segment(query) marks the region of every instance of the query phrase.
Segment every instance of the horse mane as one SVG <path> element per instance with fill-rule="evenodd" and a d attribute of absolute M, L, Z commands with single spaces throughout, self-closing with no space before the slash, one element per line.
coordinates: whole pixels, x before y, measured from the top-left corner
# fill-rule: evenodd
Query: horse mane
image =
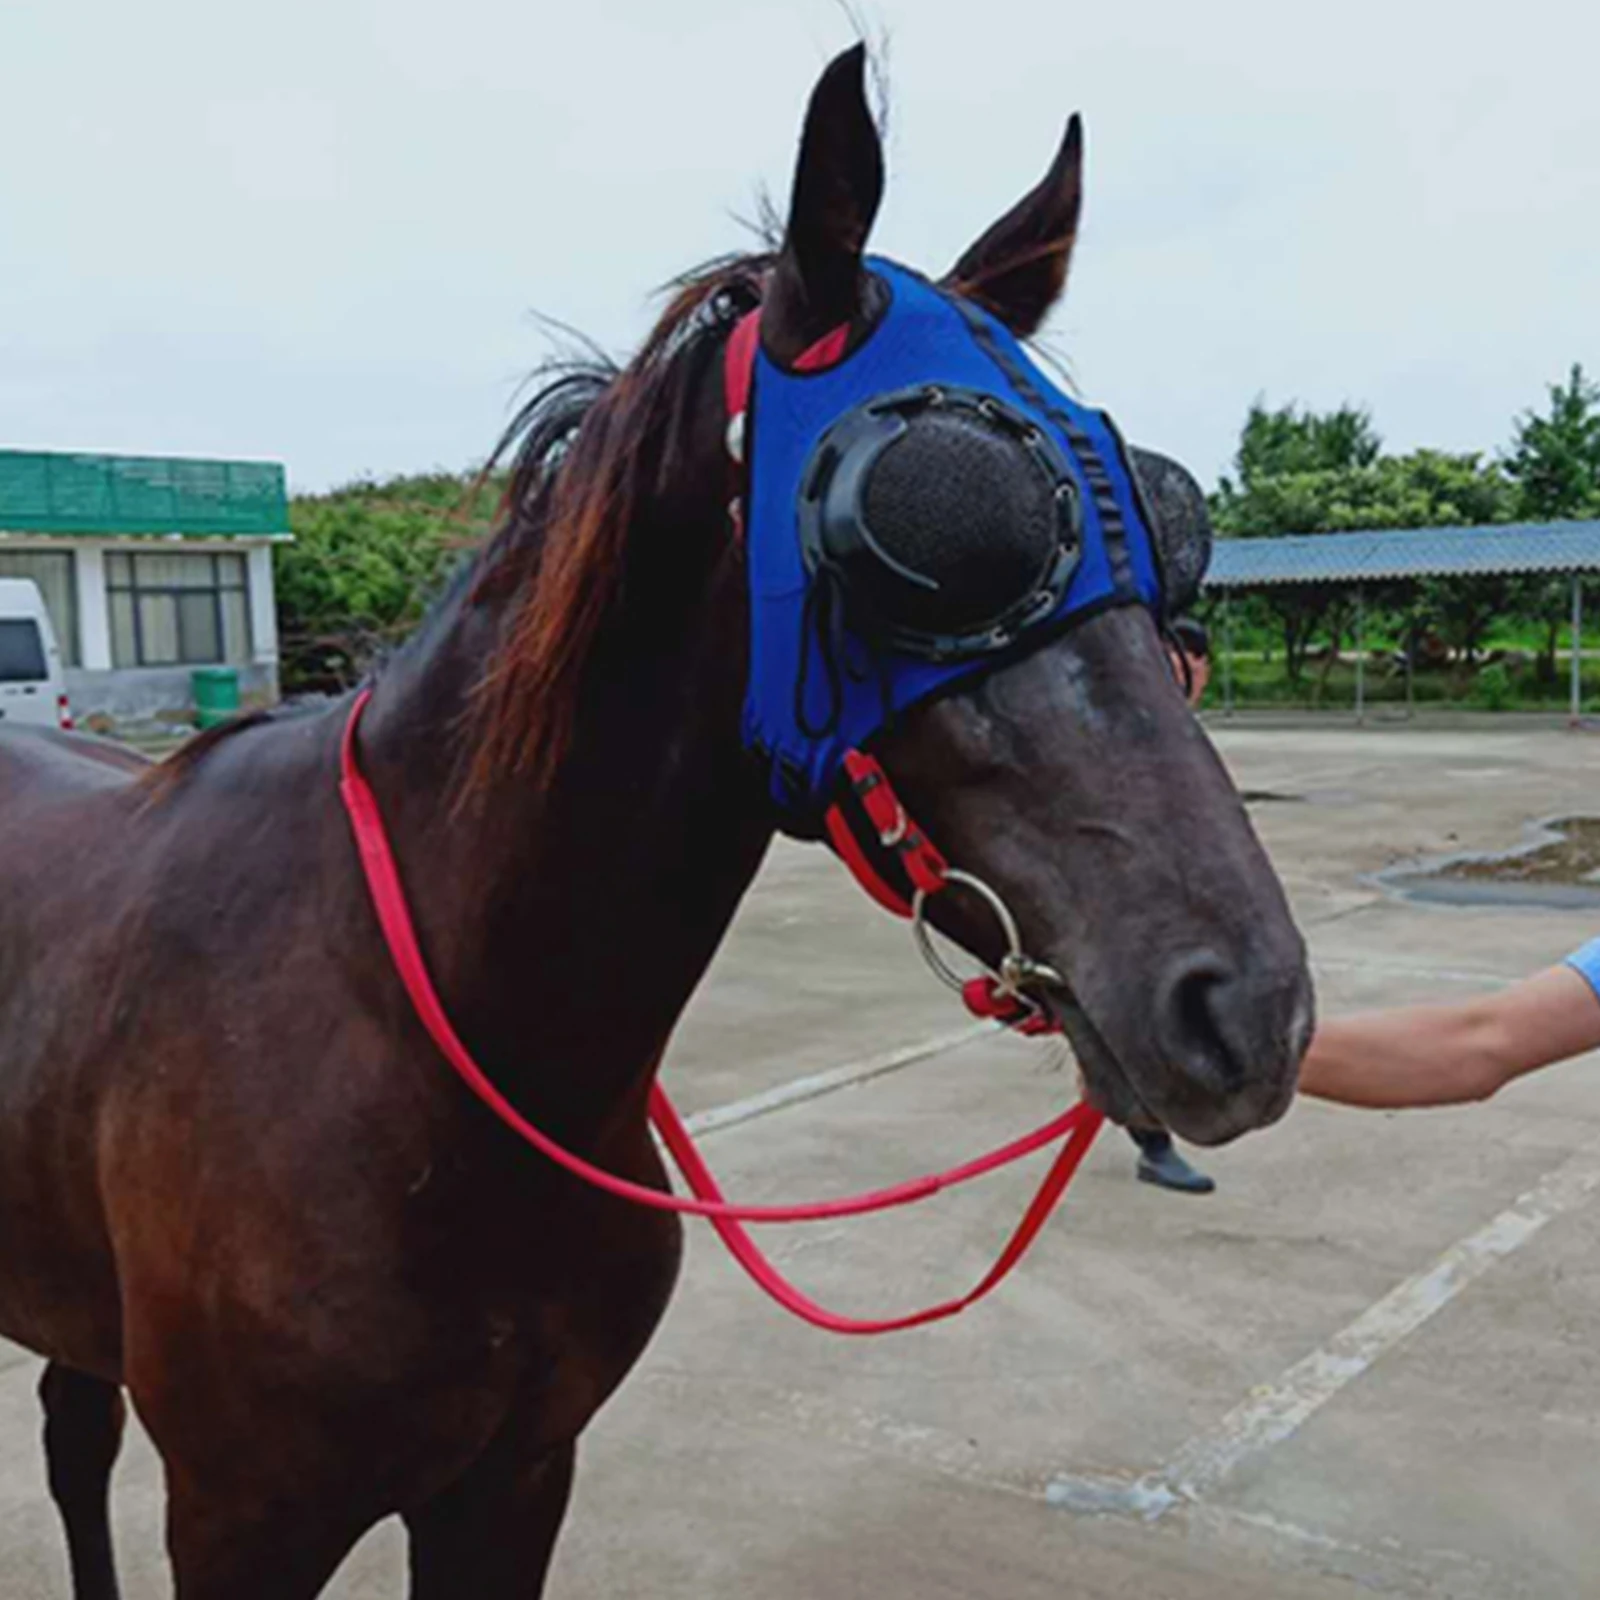
<path fill-rule="evenodd" d="M 467 797 L 512 772 L 526 777 L 538 792 L 547 789 L 571 741 L 584 674 L 599 633 L 621 590 L 631 526 L 643 502 L 671 486 L 691 447 L 706 359 L 721 346 L 739 315 L 756 305 L 772 258 L 768 253 L 721 257 L 671 282 L 663 312 L 634 358 L 620 370 L 592 359 L 565 363 L 533 393 L 507 431 L 490 464 L 512 457 L 499 526 L 473 584 L 476 595 L 511 592 L 522 597 L 479 681 L 471 710 L 471 755 L 463 789 Z"/>

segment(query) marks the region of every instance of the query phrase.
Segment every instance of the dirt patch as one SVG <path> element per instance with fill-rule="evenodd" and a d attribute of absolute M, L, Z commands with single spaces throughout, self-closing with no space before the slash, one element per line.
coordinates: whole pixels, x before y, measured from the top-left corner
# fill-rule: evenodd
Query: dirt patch
<path fill-rule="evenodd" d="M 1460 855 L 1429 866 L 1397 868 L 1379 875 L 1381 883 L 1408 899 L 1457 904 L 1493 902 L 1549 907 L 1600 906 L 1600 818 L 1580 816 L 1550 819 L 1538 825 L 1528 843 L 1499 854 Z"/>
<path fill-rule="evenodd" d="M 1532 848 L 1496 857 L 1464 860 L 1444 874 L 1470 880 L 1530 883 L 1600 883 L 1600 818 L 1576 817 L 1551 821 L 1544 829 L 1554 837 Z"/>

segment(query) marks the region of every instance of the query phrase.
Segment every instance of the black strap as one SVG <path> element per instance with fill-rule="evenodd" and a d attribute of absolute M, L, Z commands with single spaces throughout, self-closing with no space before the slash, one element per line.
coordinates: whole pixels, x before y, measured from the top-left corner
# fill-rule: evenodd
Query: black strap
<path fill-rule="evenodd" d="M 957 310 L 977 343 L 1002 371 L 1019 394 L 1060 429 L 1080 467 L 1091 498 L 1101 519 L 1113 582 L 1121 592 L 1132 588 L 1134 582 L 1123 515 L 1115 494 L 1113 480 L 1096 445 L 1070 415 L 1054 405 L 998 339 L 984 314 L 960 296 L 948 295 L 948 302 Z"/>

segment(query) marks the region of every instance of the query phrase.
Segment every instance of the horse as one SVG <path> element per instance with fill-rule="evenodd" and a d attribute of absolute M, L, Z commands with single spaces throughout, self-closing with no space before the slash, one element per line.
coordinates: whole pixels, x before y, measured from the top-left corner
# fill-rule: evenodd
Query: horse
<path fill-rule="evenodd" d="M 349 707 L 255 715 L 203 734 L 156 766 L 71 735 L 6 733 L 0 747 L 0 1334 L 40 1354 L 49 1484 L 66 1529 L 76 1600 L 116 1600 L 107 1491 L 130 1398 L 165 1467 L 168 1551 L 179 1600 L 310 1600 L 374 1523 L 404 1519 L 414 1600 L 539 1595 L 567 1504 L 578 1437 L 645 1350 L 679 1270 L 678 1221 L 592 1189 L 514 1141 L 446 1071 L 386 953 L 336 786 Z M 763 357 L 789 366 L 830 333 L 856 343 L 874 316 L 863 252 L 883 186 L 883 160 L 857 48 L 830 64 L 810 95 L 782 242 L 679 279 L 655 329 L 625 368 L 559 372 L 525 406 L 499 526 L 420 629 L 374 676 L 360 731 L 360 763 L 384 813 L 435 984 L 485 1073 L 552 1138 L 624 1179 L 667 1187 L 645 1115 L 656 1064 L 775 832 L 771 786 L 740 725 L 752 641 L 745 552 L 732 521 L 723 374 L 733 328 L 758 303 Z M 1092 1101 L 1121 1121 L 1156 1121 L 1202 1144 L 1227 1140 L 1284 1113 L 1312 1020 L 1305 952 L 1278 883 L 1219 759 L 1184 702 L 1150 606 L 1108 603 L 893 718 L 873 747 L 899 793 L 950 858 L 985 878 L 1072 997 L 1061 1003 Z M 1044 179 L 961 258 L 942 291 L 1026 338 L 1062 292 L 1079 215 L 1082 141 L 1076 118 Z M 982 909 L 942 895 L 933 920 L 983 959 L 998 955 Z"/>

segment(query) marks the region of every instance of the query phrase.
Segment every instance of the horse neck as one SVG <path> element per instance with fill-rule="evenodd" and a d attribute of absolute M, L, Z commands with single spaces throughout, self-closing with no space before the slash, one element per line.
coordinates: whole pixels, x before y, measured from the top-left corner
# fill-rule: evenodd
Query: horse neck
<path fill-rule="evenodd" d="M 761 861 L 772 832 L 737 732 L 744 662 L 742 575 L 724 565 L 693 615 L 609 628 L 590 666 L 570 748 L 543 795 L 524 773 L 501 773 L 462 802 L 459 781 L 475 688 L 506 618 L 458 597 L 424 644 L 379 684 L 363 728 L 363 759 L 385 812 L 430 969 L 458 1030 L 487 1071 L 562 1128 L 581 1131 L 644 1082 Z"/>

